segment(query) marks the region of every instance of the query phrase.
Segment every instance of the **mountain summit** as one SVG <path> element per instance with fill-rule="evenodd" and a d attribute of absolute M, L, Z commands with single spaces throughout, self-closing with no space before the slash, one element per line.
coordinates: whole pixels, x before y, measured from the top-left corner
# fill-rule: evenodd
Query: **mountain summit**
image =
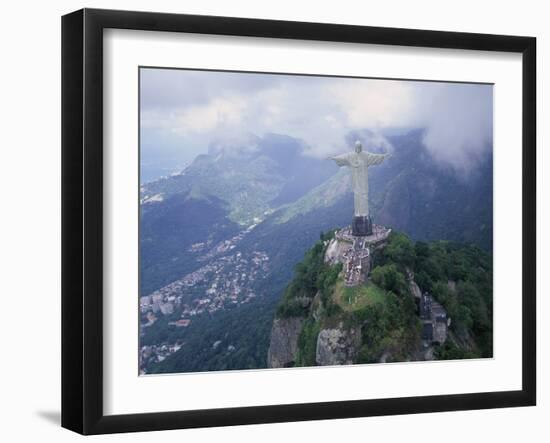
<path fill-rule="evenodd" d="M 268 367 L 316 366 L 401 361 L 492 357 L 492 269 L 490 257 L 478 248 L 441 242 L 413 244 L 404 234 L 394 233 L 371 244 L 371 265 L 362 270 L 351 269 L 346 259 L 350 247 L 341 231 L 326 233 L 307 253 L 304 259 L 296 267 L 294 277 L 286 288 L 274 319 L 267 358 Z M 363 272 L 365 278 L 355 283 L 349 280 L 348 273 Z"/>

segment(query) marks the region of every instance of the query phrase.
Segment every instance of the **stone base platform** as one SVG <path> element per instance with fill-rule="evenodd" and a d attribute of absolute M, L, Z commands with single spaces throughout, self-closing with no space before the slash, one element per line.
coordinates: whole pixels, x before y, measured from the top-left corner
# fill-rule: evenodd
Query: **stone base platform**
<path fill-rule="evenodd" d="M 384 226 L 373 224 L 371 234 L 358 236 L 354 234 L 352 225 L 340 230 L 336 232 L 335 237 L 338 241 L 339 240 L 352 243 L 363 243 L 367 245 L 375 245 L 386 240 L 389 236 L 392 230 Z"/>
<path fill-rule="evenodd" d="M 373 231 L 373 227 L 372 218 L 369 216 L 354 216 L 352 222 L 352 234 L 355 236 L 367 236 L 372 235 Z"/>

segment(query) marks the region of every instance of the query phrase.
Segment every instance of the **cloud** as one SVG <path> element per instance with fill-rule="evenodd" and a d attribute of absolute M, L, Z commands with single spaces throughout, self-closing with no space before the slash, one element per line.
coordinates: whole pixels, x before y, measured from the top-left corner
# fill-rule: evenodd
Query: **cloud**
<path fill-rule="evenodd" d="M 456 168 L 466 171 L 472 168 L 484 155 L 492 150 L 493 138 L 493 93 L 492 86 L 486 85 L 460 84 L 447 85 L 433 84 L 431 88 L 417 91 L 416 101 L 420 110 L 418 125 L 426 127 L 424 143 L 435 159 L 441 162 L 450 164 Z"/>
<path fill-rule="evenodd" d="M 203 105 L 194 106 L 184 110 L 177 116 L 177 122 L 175 127 L 173 128 L 176 133 L 180 132 L 184 133 L 191 132 L 204 132 L 208 133 L 225 128 L 234 128 L 242 125 L 247 109 L 247 102 L 243 96 L 234 95 L 229 97 L 218 97 Z"/>
<path fill-rule="evenodd" d="M 206 150 L 212 142 L 247 134 L 283 133 L 303 140 L 308 155 L 322 157 L 349 149 L 349 133 L 367 129 L 369 147 L 392 148 L 381 135 L 385 128 L 396 127 L 425 128 L 424 144 L 437 161 L 460 170 L 470 170 L 492 146 L 492 86 L 488 85 L 320 77 L 155 69 L 141 71 L 142 131 L 166 131 L 181 138 L 182 144 L 192 142 L 196 149 Z"/>
<path fill-rule="evenodd" d="M 354 79 L 342 80 L 327 89 L 335 105 L 341 106 L 346 120 L 346 125 L 357 128 L 368 127 L 381 127 L 394 125 L 398 122 L 406 119 L 412 111 L 412 89 L 404 82 L 376 80 L 369 80 L 365 81 Z"/>

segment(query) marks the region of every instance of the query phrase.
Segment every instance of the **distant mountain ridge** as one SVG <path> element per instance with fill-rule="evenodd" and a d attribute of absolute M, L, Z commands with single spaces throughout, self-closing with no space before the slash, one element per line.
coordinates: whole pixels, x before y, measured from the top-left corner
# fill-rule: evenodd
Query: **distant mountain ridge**
<path fill-rule="evenodd" d="M 303 144 L 295 139 L 284 135 L 268 134 L 262 138 L 258 137 L 251 137 L 246 140 L 246 145 L 239 147 L 216 144 L 212 146 L 208 154 L 199 155 L 192 164 L 179 174 L 142 185 L 141 198 L 146 199 L 156 195 L 166 198 L 176 194 L 186 194 L 197 199 L 213 196 L 227 203 L 231 220 L 242 225 L 248 225 L 264 218 L 267 213 L 284 204 L 292 202 L 328 178 L 336 172 L 336 167 L 329 162 L 303 155 Z"/>
<path fill-rule="evenodd" d="M 180 174 L 143 185 L 141 191 L 142 199 L 159 198 L 165 199 L 177 194 L 183 194 L 196 199 L 214 197 L 226 203 L 231 221 L 245 226 L 266 219 L 273 211 L 282 210 L 277 216 L 277 221 L 283 223 L 299 214 L 304 214 L 322 207 L 328 207 L 351 192 L 349 170 L 339 169 L 329 160 L 304 156 L 304 146 L 300 141 L 289 136 L 270 134 L 262 138 L 249 136 L 244 147 L 213 145 L 209 153 L 200 156 Z M 486 249 L 492 248 L 492 155 L 486 156 L 475 170 L 464 176 L 449 167 L 439 165 L 426 150 L 422 142 L 423 133 L 421 129 L 405 131 L 389 131 L 387 138 L 394 150 L 391 160 L 369 170 L 371 211 L 379 223 L 391 225 L 419 240 L 445 239 L 475 243 Z"/>

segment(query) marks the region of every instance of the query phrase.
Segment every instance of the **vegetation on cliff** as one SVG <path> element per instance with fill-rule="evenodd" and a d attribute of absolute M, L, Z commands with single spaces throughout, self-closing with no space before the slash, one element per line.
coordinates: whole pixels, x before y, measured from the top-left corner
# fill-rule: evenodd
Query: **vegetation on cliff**
<path fill-rule="evenodd" d="M 301 317 L 306 319 L 298 340 L 298 349 L 295 361 L 296 366 L 314 366 L 317 340 L 320 331 L 325 328 L 361 328 L 361 344 L 356 363 L 368 363 L 380 361 L 401 361 L 415 359 L 420 346 L 421 323 L 415 298 L 411 292 L 411 277 L 415 280 L 422 292 L 429 292 L 447 311 L 452 320 L 447 342 L 435 350 L 434 358 L 441 359 L 492 357 L 492 256 L 475 246 L 439 241 L 429 243 L 412 241 L 403 233 L 392 233 L 386 246 L 374 252 L 372 257 L 373 265 L 367 284 L 351 288 L 344 286 L 341 274 L 341 265 L 329 265 L 324 262 L 326 248 L 334 233 L 321 234 L 320 240 L 306 253 L 303 261 L 296 266 L 295 276 L 286 288 L 276 314 L 278 318 Z"/>
<path fill-rule="evenodd" d="M 329 231 L 327 234 L 321 233 L 320 238 L 310 250 L 305 255 L 304 259 L 295 266 L 295 273 L 294 277 L 285 289 L 282 299 L 278 307 L 276 316 L 280 318 L 303 316 L 307 316 L 311 302 L 317 293 L 321 293 L 324 304 L 328 306 L 330 296 L 333 287 L 341 270 L 341 265 L 330 266 L 324 263 L 324 258 L 327 242 L 334 237 L 334 231 Z"/>

